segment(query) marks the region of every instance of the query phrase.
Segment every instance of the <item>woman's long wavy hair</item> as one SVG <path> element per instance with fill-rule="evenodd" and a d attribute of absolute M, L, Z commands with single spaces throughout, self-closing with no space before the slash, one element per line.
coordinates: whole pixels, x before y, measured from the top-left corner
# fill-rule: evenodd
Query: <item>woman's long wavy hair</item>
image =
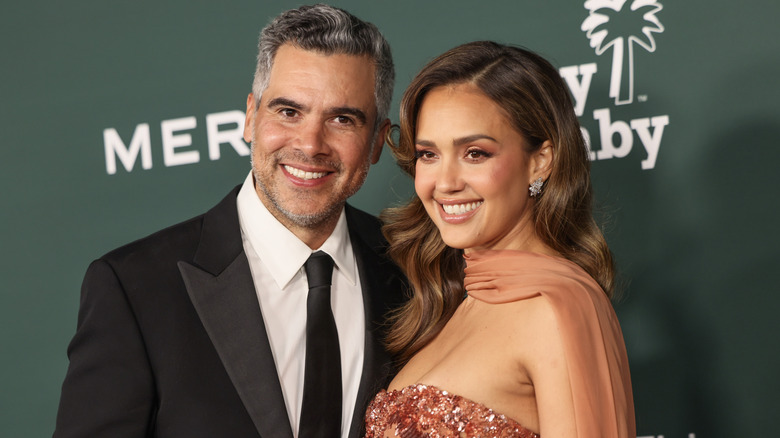
<path fill-rule="evenodd" d="M 486 41 L 461 45 L 444 53 L 425 66 L 406 90 L 401 103 L 400 134 L 397 144 L 390 145 L 398 164 L 408 174 L 414 178 L 416 161 L 415 140 L 419 110 L 428 92 L 436 88 L 468 83 L 474 85 L 499 106 L 515 129 L 525 137 L 529 153 L 537 151 L 546 140 L 550 140 L 554 151 L 552 170 L 541 193 L 531 205 L 535 233 L 545 244 L 581 267 L 597 281 L 609 297 L 613 296 L 614 268 L 612 256 L 601 231 L 592 217 L 592 192 L 588 154 L 568 89 L 556 69 L 542 57 L 527 50 Z M 446 246 L 419 198 L 415 196 L 408 204 L 386 210 L 381 214 L 385 224 L 383 231 L 390 244 L 390 255 L 406 273 L 413 293 L 408 303 L 395 314 L 387 341 L 389 349 L 405 362 L 435 337 L 450 318 L 464 298 L 464 264 L 463 251 Z"/>

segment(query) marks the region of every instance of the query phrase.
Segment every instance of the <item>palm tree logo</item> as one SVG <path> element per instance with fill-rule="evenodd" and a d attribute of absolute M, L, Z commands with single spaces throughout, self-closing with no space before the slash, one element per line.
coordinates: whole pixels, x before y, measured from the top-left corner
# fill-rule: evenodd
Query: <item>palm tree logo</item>
<path fill-rule="evenodd" d="M 662 10 L 662 5 L 655 0 L 632 0 L 629 8 L 630 13 L 620 13 L 628 0 L 586 0 L 583 6 L 591 12 L 582 24 L 581 30 L 585 32 L 590 41 L 590 46 L 595 49 L 595 54 L 599 56 L 609 49 L 613 49 L 612 67 L 609 91 L 609 96 L 615 99 L 615 105 L 629 104 L 633 102 L 634 68 L 634 44 L 638 45 L 650 52 L 654 52 L 656 48 L 653 33 L 662 33 L 665 29 L 656 16 L 656 13 Z M 623 74 L 627 67 L 628 73 L 626 78 Z M 638 35 L 637 29 L 641 29 L 641 34 Z M 625 56 L 626 49 L 629 54 Z"/>

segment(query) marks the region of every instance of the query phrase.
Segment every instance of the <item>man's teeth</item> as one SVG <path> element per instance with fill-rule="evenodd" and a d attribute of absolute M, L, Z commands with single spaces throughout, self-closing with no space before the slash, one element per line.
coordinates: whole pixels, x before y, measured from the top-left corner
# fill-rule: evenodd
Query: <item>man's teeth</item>
<path fill-rule="evenodd" d="M 292 174 L 292 175 L 305 180 L 308 180 L 320 178 L 326 175 L 328 172 L 309 172 L 305 171 L 292 167 L 288 165 L 284 165 L 284 167 L 288 173 Z"/>
<path fill-rule="evenodd" d="M 447 214 L 453 215 L 457 215 L 464 214 L 473 210 L 480 206 L 482 203 L 482 201 L 476 202 L 461 204 L 452 204 L 446 205 L 442 204 L 442 207 Z"/>

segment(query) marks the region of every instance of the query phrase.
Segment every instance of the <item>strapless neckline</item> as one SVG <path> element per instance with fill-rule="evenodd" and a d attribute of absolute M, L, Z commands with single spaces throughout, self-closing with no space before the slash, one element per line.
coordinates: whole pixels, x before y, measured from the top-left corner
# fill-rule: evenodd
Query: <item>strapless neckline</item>
<path fill-rule="evenodd" d="M 370 405 L 366 415 L 367 425 L 367 438 L 383 437 L 386 429 L 397 428 L 398 436 L 414 438 L 421 437 L 441 438 L 455 436 L 472 436 L 486 438 L 500 437 L 539 438 L 539 435 L 525 428 L 519 423 L 503 414 L 498 413 L 485 405 L 432 385 L 417 383 L 403 388 L 389 391 L 381 390 Z"/>

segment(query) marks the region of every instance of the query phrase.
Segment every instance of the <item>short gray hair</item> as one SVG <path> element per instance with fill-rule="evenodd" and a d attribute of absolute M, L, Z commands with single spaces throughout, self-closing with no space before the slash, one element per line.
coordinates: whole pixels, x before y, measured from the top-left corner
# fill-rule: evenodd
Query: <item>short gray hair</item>
<path fill-rule="evenodd" d="M 260 97 L 268 85 L 270 73 L 277 50 L 284 44 L 288 43 L 305 50 L 316 51 L 327 55 L 334 54 L 343 54 L 370 57 L 375 64 L 375 87 L 374 91 L 377 113 L 374 129 L 378 129 L 380 122 L 387 118 L 393 90 L 395 73 L 390 46 L 375 25 L 364 21 L 341 9 L 322 4 L 306 6 L 284 12 L 271 21 L 260 33 L 256 68 L 252 88 L 256 104 L 259 105 Z"/>

